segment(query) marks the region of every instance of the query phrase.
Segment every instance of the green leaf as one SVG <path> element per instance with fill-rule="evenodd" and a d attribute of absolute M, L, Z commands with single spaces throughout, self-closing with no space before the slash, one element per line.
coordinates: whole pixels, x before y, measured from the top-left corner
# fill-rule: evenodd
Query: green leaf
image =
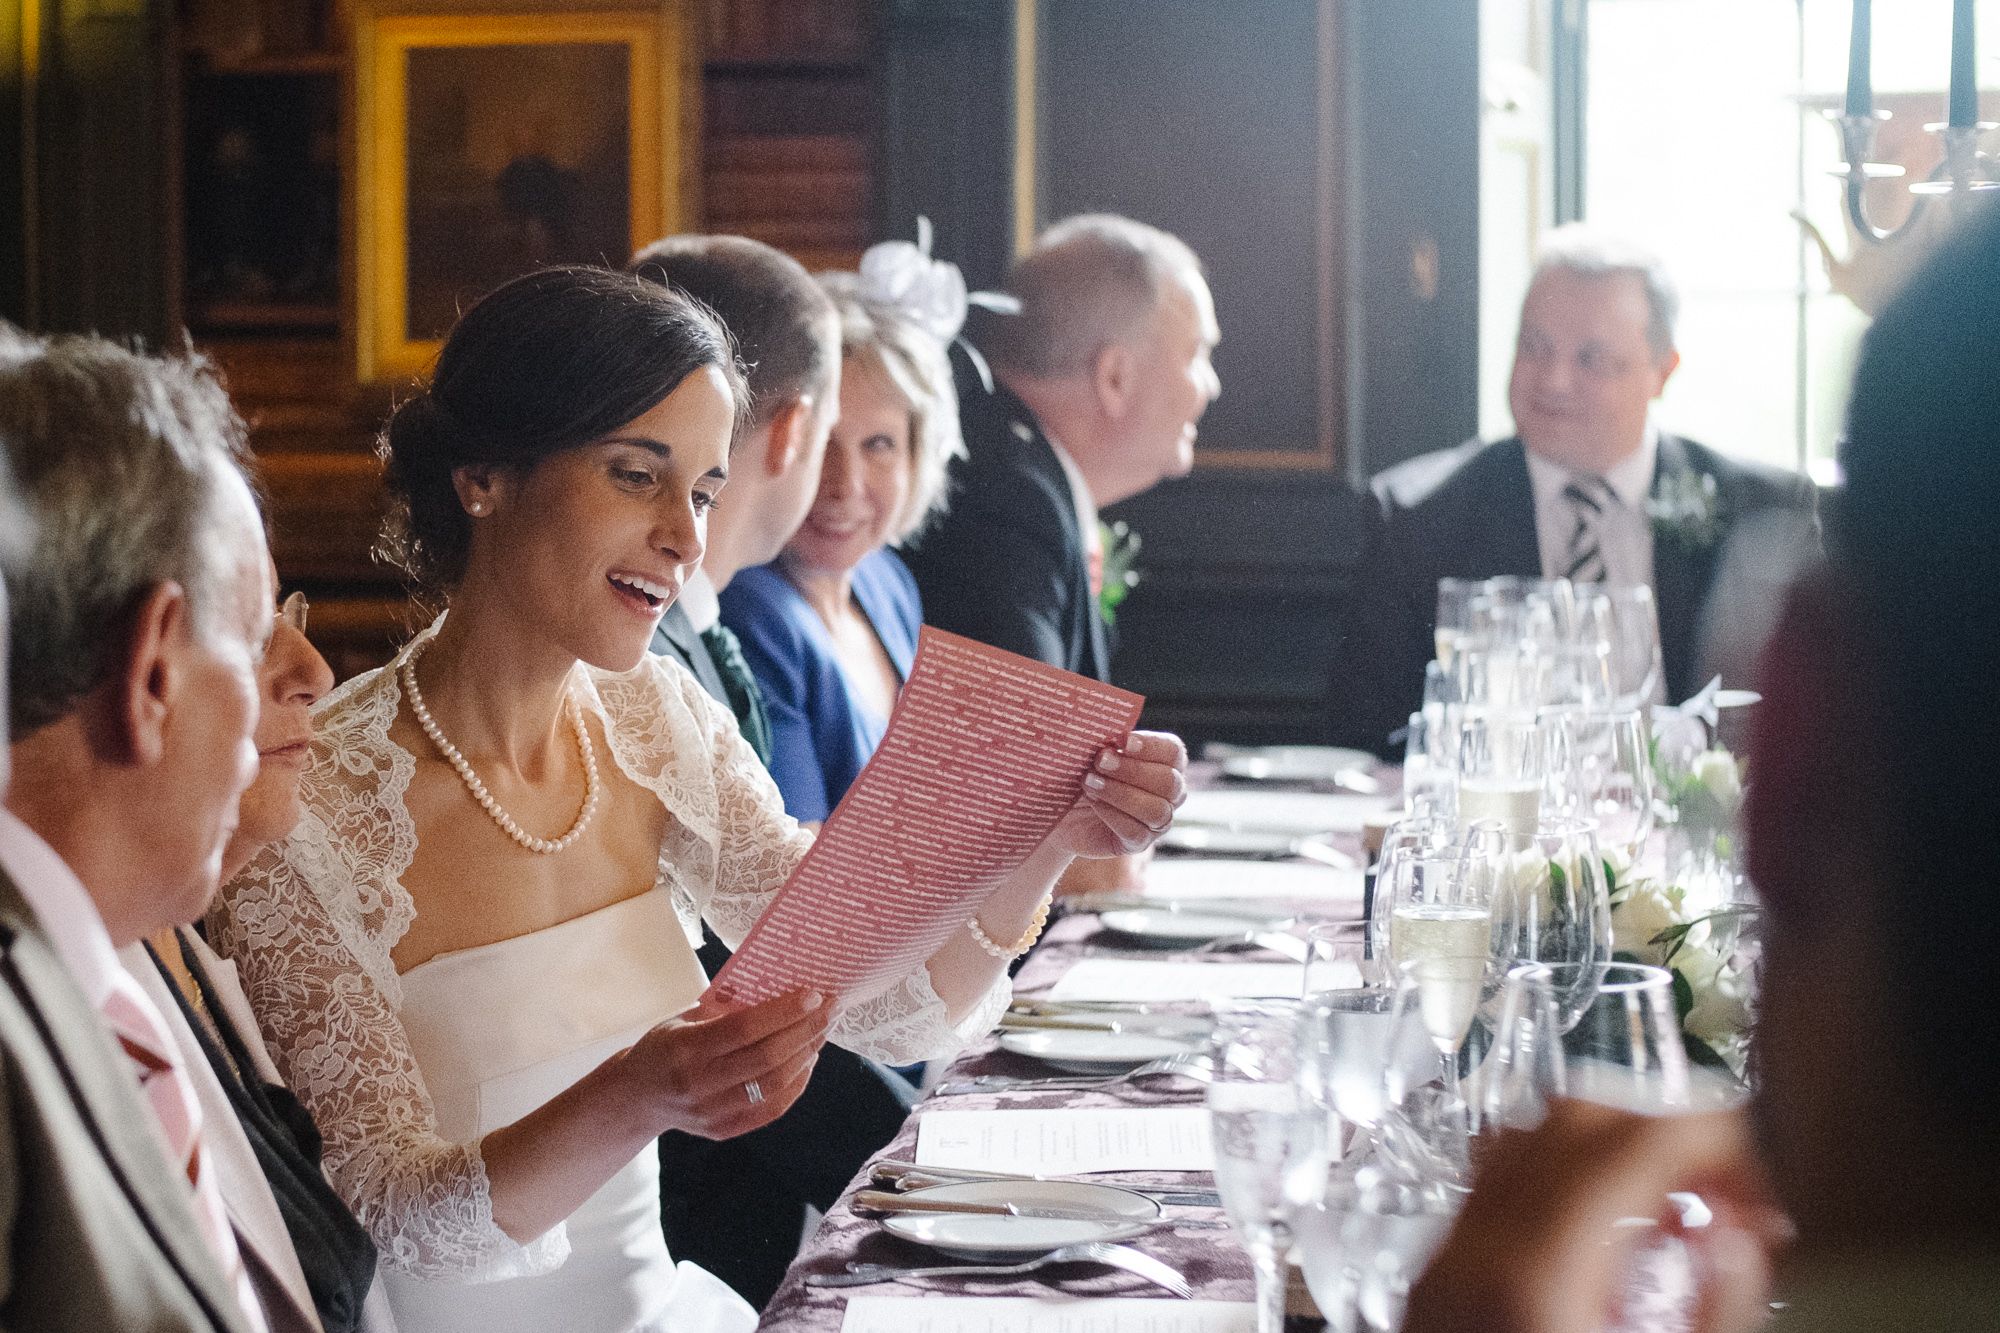
<path fill-rule="evenodd" d="M 1684 1047 L 1691 1062 L 1698 1066 L 1720 1071 L 1728 1075 L 1732 1081 L 1736 1081 L 1736 1075 L 1726 1060 L 1704 1041 L 1697 1037 L 1684 1033 L 1682 1038 Z"/>
<path fill-rule="evenodd" d="M 1672 989 L 1678 1024 L 1684 1024 L 1694 1005 L 1694 997 L 1691 984 L 1680 971 L 1671 971 Z"/>

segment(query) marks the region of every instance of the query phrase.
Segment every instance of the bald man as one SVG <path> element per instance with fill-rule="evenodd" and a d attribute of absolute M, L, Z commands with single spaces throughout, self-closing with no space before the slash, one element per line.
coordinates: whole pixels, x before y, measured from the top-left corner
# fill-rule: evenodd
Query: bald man
<path fill-rule="evenodd" d="M 1109 651 L 1099 605 L 1098 511 L 1190 470 L 1197 423 L 1220 389 L 1210 358 L 1219 336 L 1212 299 L 1198 259 L 1182 241 L 1157 228 L 1111 214 L 1076 216 L 1051 226 L 1010 272 L 1004 288 L 1021 302 L 1020 314 L 992 317 L 978 340 L 997 382 L 991 392 L 976 376 L 959 382 L 961 425 L 969 456 L 954 462 L 950 509 L 904 556 L 918 580 L 927 623 L 1084 675 L 1109 679 Z"/>

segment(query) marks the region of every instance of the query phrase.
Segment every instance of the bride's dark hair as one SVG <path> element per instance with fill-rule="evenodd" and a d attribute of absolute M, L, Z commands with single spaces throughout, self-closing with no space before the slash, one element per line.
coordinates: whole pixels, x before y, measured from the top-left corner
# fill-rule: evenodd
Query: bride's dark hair
<path fill-rule="evenodd" d="M 530 468 L 551 455 L 589 443 L 651 410 L 694 372 L 715 366 L 728 381 L 740 430 L 751 404 L 729 331 L 707 309 L 652 282 L 605 269 L 562 265 L 538 270 L 499 287 L 462 315 L 446 339 L 430 383 L 396 409 L 379 440 L 392 507 L 379 551 L 427 592 L 444 592 L 463 577 L 472 528 L 452 484 L 453 469 L 478 463 Z"/>

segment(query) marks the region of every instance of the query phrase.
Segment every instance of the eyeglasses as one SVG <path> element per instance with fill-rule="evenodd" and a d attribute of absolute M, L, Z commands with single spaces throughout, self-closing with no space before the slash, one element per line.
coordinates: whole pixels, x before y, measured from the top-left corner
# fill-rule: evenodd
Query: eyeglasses
<path fill-rule="evenodd" d="M 302 635 L 306 632 L 309 610 L 309 604 L 303 592 L 294 591 L 282 600 L 278 609 L 278 618 Z"/>

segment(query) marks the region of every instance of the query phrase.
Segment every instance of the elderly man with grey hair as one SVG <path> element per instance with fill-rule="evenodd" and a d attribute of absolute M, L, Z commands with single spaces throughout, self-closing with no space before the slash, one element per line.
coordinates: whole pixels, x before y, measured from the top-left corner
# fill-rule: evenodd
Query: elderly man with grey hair
<path fill-rule="evenodd" d="M 0 444 L 24 509 L 0 523 L 15 537 L 31 523 L 36 533 L 5 565 L 12 779 L 0 815 L 0 941 L 7 981 L 0 995 L 0 1179 L 0 1327 L 51 1330 L 161 1328 L 258 1332 L 270 1327 L 245 1269 L 207 1152 L 199 1103 L 160 1014 L 114 953 L 160 928 L 196 920 L 212 897 L 240 794 L 256 772 L 257 665 L 272 627 L 273 585 L 257 507 L 238 465 L 242 431 L 219 384 L 198 360 L 147 358 L 91 337 L 39 341 L 10 334 L 0 352 Z"/>
<path fill-rule="evenodd" d="M 1021 303 L 1019 313 L 984 318 L 974 335 L 998 382 L 991 388 L 970 374 L 959 380 L 961 427 L 968 454 L 951 466 L 950 511 L 902 554 L 917 578 L 927 623 L 1085 675 L 1109 679 L 1109 650 L 1098 604 L 1101 564 L 1097 511 L 1190 470 L 1197 421 L 1221 388 L 1209 358 L 1219 338 L 1212 299 L 1198 259 L 1186 244 L 1160 229 L 1112 214 L 1074 216 L 1049 227 L 1009 273 L 1004 289 Z"/>
<path fill-rule="evenodd" d="M 1549 234 L 1524 300 L 1509 393 L 1517 434 L 1499 441 L 1474 441 L 1406 461 L 1377 475 L 1372 486 L 1379 518 L 1356 576 L 1331 683 L 1332 738 L 1383 754 L 1421 700 L 1425 667 L 1433 654 L 1438 580 L 1513 575 L 1652 587 L 1660 621 L 1665 691 L 1674 700 L 1688 696 L 1715 670 L 1744 678 L 1776 610 L 1778 588 L 1812 545 L 1814 492 L 1802 477 L 1737 461 L 1656 427 L 1650 410 L 1681 361 L 1674 337 L 1679 295 L 1659 260 L 1644 251 L 1580 225 Z"/>

